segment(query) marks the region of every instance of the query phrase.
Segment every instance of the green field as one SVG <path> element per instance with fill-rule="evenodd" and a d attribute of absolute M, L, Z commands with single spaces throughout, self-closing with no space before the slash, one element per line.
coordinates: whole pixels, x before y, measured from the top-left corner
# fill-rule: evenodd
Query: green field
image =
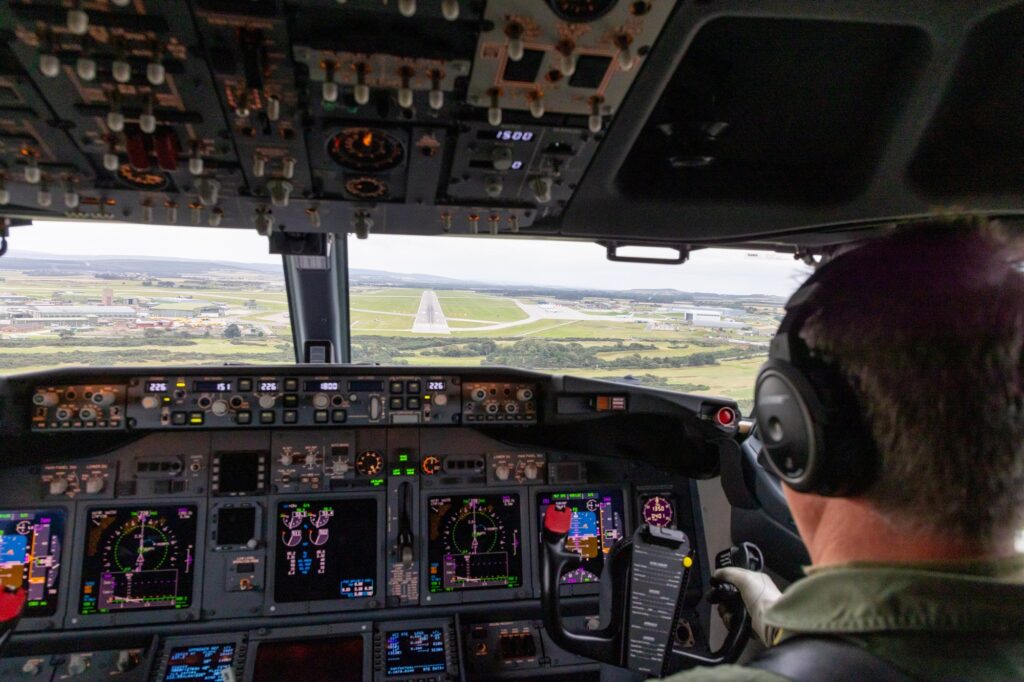
<path fill-rule="evenodd" d="M 531 319 L 514 298 L 463 290 L 436 290 L 451 333 L 435 336 L 412 331 L 423 290 L 409 287 L 356 287 L 350 294 L 353 361 L 448 367 L 504 364 L 597 378 L 623 378 L 664 388 L 727 396 L 749 409 L 754 376 L 763 359 L 764 349 L 749 345 L 748 340 L 764 343 L 775 323 L 769 315 L 751 316 L 743 333 L 734 330 L 687 326 L 680 313 L 660 313 L 648 303 L 637 305 L 632 314 L 644 319 L 610 320 L 621 313 L 580 307 L 586 319 Z M 103 325 L 62 338 L 56 329 L 45 329 L 22 334 L 0 333 L 0 374 L 64 365 L 221 364 L 227 362 L 262 364 L 290 362 L 294 359 L 286 294 L 270 281 L 197 283 L 174 280 L 172 289 L 143 286 L 139 280 L 112 280 L 81 276 L 35 276 L 0 270 L 0 292 L 30 296 L 35 302 L 96 303 L 108 287 L 117 301 L 178 297 L 225 305 L 224 319 L 242 325 L 254 325 L 266 332 L 261 338 L 224 338 L 217 322 L 195 321 L 160 332 Z M 665 329 L 647 323 L 652 315 L 675 328 Z M 615 300 L 614 305 L 628 308 L 628 302 Z M 521 299 L 525 305 L 542 301 Z M 573 301 L 559 301 L 567 309 Z"/>

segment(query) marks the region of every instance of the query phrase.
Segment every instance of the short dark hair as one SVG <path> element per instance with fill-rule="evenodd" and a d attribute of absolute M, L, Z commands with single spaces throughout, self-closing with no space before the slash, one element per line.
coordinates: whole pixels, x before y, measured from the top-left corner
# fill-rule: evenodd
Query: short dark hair
<path fill-rule="evenodd" d="M 1019 530 L 1024 519 L 1024 289 L 1019 243 L 996 223 L 938 221 L 906 227 L 839 256 L 820 273 L 820 284 L 813 298 L 816 308 L 800 332 L 811 351 L 838 365 L 855 390 L 881 459 L 879 479 L 864 494 L 878 509 L 900 523 L 987 542 L 1002 542 Z"/>

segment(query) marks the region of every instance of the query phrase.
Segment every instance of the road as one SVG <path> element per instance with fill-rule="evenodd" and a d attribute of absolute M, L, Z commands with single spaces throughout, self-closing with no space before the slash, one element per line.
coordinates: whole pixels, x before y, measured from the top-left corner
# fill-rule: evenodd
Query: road
<path fill-rule="evenodd" d="M 432 290 L 425 290 L 422 294 L 419 306 L 412 329 L 413 333 L 438 334 L 450 334 L 451 332 L 436 293 Z"/>

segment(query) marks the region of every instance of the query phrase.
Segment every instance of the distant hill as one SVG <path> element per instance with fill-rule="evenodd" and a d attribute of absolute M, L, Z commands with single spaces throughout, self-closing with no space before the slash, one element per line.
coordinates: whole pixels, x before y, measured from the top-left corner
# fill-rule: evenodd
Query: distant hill
<path fill-rule="evenodd" d="M 145 275 L 151 277 L 174 277 L 212 275 L 243 277 L 254 273 L 283 276 L 282 266 L 276 264 L 194 260 L 190 259 L 131 257 L 71 257 L 21 251 L 18 256 L 0 257 L 0 275 L 6 270 L 17 270 L 40 275 Z M 403 273 L 355 268 L 348 271 L 351 283 L 358 286 L 431 287 L 442 289 L 471 289 L 512 296 L 546 296 L 565 299 L 577 299 L 591 297 L 610 297 L 657 303 L 706 301 L 710 299 L 736 305 L 746 302 L 785 302 L 785 297 L 765 295 L 734 295 L 705 292 L 686 292 L 668 288 L 617 291 L 549 286 L 506 284 L 458 279 L 420 273 Z"/>

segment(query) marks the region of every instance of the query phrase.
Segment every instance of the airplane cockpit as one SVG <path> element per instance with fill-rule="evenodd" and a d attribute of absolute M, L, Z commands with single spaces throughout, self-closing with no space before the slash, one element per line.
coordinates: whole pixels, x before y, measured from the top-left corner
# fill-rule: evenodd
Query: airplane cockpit
<path fill-rule="evenodd" d="M 751 400 L 754 375 L 783 316 L 785 299 L 817 265 L 848 246 L 894 230 L 938 208 L 1001 218 L 1014 229 L 1023 210 L 1021 3 L 690 0 L 7 0 L 0 3 L 0 536 L 0 585 L 23 600 L 13 612 L 0 605 L 0 679 L 51 682 L 642 680 L 750 657 L 752 624 L 735 587 L 712 578 L 716 568 L 736 565 L 793 582 L 809 561 L 778 481 L 766 470 Z"/>

